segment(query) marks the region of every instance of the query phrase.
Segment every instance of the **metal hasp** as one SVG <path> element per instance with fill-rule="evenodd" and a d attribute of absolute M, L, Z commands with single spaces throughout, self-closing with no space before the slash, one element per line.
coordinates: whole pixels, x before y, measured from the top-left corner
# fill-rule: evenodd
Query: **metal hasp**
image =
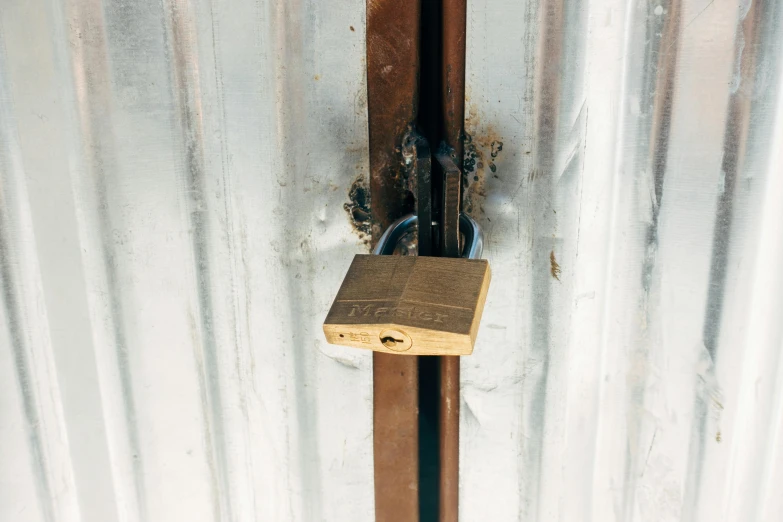
<path fill-rule="evenodd" d="M 432 256 L 433 236 L 431 224 L 433 215 L 431 192 L 432 188 L 432 162 L 430 146 L 426 139 L 414 130 L 410 130 L 403 139 L 402 154 L 406 166 L 408 181 L 408 189 L 415 199 L 413 216 L 421 222 L 430 225 L 417 228 L 417 250 L 419 256 Z M 389 227 L 400 226 L 399 220 Z"/>
<path fill-rule="evenodd" d="M 384 230 L 399 217 L 413 211 L 429 223 L 436 221 L 438 225 L 420 235 L 419 254 L 459 257 L 459 215 L 461 200 L 465 79 L 466 0 L 444 0 L 440 2 L 411 1 L 403 5 L 393 0 L 367 0 L 367 83 L 370 150 L 370 207 L 373 224 L 373 238 L 376 242 Z M 373 363 L 375 522 L 431 520 L 435 512 L 440 522 L 458 522 L 459 421 L 459 357 L 424 358 L 395 356 L 375 351 Z M 425 418 L 434 412 L 437 416 L 437 447 L 419 441 L 420 413 Z M 414 127 L 433 145 L 445 142 L 432 156 L 411 148 L 411 131 Z M 415 161 L 412 153 L 432 163 L 431 171 Z M 432 483 L 432 465 L 437 468 L 437 479 Z M 432 426 L 431 419 L 424 419 L 425 426 Z"/>

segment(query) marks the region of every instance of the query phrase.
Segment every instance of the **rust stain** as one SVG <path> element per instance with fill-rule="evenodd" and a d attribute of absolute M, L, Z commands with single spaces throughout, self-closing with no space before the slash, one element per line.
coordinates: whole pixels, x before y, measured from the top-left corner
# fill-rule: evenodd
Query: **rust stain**
<path fill-rule="evenodd" d="M 499 154 L 503 149 L 503 142 L 499 140 L 493 140 L 490 144 L 490 155 L 491 159 L 489 161 L 489 166 L 490 170 L 494 173 L 497 171 L 496 166 L 493 161 Z"/>
<path fill-rule="evenodd" d="M 353 183 L 349 191 L 349 202 L 344 204 L 344 208 L 348 214 L 351 222 L 355 231 L 366 245 L 370 245 L 372 237 L 372 229 L 373 221 L 370 209 L 370 204 L 369 191 L 363 176 L 359 176 Z"/>
<path fill-rule="evenodd" d="M 476 109 L 471 106 L 470 117 L 466 119 L 466 127 L 471 123 L 470 127 L 481 130 L 471 135 L 465 130 L 464 137 L 463 185 L 464 189 L 463 207 L 467 213 L 476 218 L 484 214 L 483 203 L 487 196 L 486 183 L 488 178 L 501 179 L 496 162 L 501 155 L 504 145 L 503 137 L 495 129 L 492 125 L 482 126 L 471 120 L 475 119 Z"/>
<path fill-rule="evenodd" d="M 550 272 L 552 277 L 560 281 L 560 277 L 561 271 L 560 267 L 556 260 L 554 249 L 550 253 Z"/>

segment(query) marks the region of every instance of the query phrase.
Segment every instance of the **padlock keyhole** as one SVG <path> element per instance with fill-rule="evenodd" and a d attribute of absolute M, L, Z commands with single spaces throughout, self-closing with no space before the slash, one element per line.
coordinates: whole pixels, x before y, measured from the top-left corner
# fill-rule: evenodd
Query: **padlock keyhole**
<path fill-rule="evenodd" d="M 402 343 L 405 341 L 402 339 L 394 339 L 396 338 L 389 336 L 388 336 L 381 338 L 381 340 L 382 344 L 388 348 L 394 348 L 398 343 Z"/>
<path fill-rule="evenodd" d="M 385 329 L 379 333 L 379 340 L 384 347 L 394 352 L 404 352 L 410 349 L 412 345 L 412 341 L 409 335 L 402 331 L 395 329 Z"/>

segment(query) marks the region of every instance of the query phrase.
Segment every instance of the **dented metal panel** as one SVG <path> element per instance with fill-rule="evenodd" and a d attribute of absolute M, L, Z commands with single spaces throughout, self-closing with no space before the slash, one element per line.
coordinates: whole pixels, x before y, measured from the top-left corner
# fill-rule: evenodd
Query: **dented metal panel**
<path fill-rule="evenodd" d="M 777 520 L 783 518 L 783 503 L 776 492 L 783 476 L 783 370 L 779 265 L 783 262 L 781 159 L 781 2 L 516 2 L 472 0 L 468 15 L 466 166 L 471 165 L 465 206 L 483 225 L 494 277 L 474 355 L 462 361 L 460 520 Z"/>
<path fill-rule="evenodd" d="M 0 519 L 9 521 L 274 520 L 369 520 L 373 519 L 371 354 L 326 345 L 319 328 L 351 255 L 366 250 L 344 207 L 355 178 L 368 179 L 364 3 L 175 1 L 158 2 L 11 0 L 0 9 L 1 140 L 0 145 L 0 380 Z"/>

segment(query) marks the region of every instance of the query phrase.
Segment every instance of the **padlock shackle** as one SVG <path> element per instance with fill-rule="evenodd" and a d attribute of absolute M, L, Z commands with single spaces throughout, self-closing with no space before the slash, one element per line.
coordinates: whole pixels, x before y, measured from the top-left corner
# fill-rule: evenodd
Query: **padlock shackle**
<path fill-rule="evenodd" d="M 418 219 L 417 215 L 410 214 L 399 219 L 389 226 L 381 237 L 373 251 L 374 255 L 391 255 L 400 239 L 417 225 Z M 483 235 L 480 227 L 477 222 L 465 213 L 460 213 L 459 220 L 460 231 L 464 235 L 465 243 L 461 257 L 471 259 L 480 259 L 483 251 Z"/>
<path fill-rule="evenodd" d="M 480 259 L 483 252 L 483 234 L 479 224 L 471 217 L 464 213 L 460 213 L 459 220 L 460 231 L 464 236 L 465 245 L 462 253 L 462 257 L 470 259 Z"/>

